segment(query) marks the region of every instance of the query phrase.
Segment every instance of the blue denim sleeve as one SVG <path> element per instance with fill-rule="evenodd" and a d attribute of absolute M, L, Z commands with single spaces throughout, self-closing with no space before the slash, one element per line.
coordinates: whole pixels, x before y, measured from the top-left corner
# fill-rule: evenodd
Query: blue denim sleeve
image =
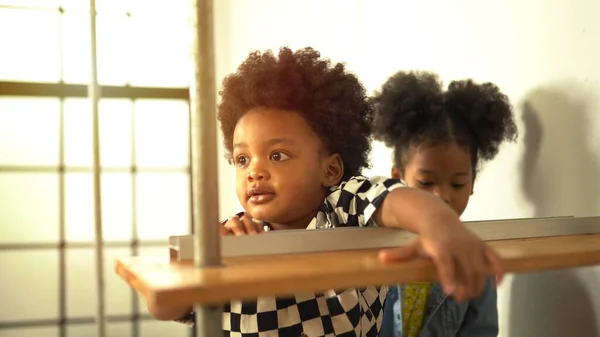
<path fill-rule="evenodd" d="M 485 289 L 481 296 L 469 302 L 469 305 L 462 324 L 458 332 L 457 337 L 497 337 L 499 332 L 498 321 L 497 298 L 497 291 L 494 278 L 492 277 L 487 279 Z"/>
<path fill-rule="evenodd" d="M 402 337 L 402 322 L 400 318 L 400 312 L 402 292 L 399 285 L 390 285 L 384 306 L 384 313 L 382 325 L 380 331 L 379 337 Z"/>

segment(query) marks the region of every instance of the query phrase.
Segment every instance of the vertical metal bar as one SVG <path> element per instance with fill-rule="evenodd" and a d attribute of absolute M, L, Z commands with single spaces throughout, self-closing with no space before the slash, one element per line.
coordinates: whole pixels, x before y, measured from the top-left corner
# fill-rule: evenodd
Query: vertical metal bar
<path fill-rule="evenodd" d="M 192 110 L 191 102 L 188 98 L 188 133 L 190 146 L 188 150 L 188 166 L 187 170 L 188 176 L 191 182 L 189 188 L 190 206 L 191 214 L 190 216 L 189 233 L 193 235 L 195 233 L 194 229 L 195 225 L 193 213 L 194 207 L 194 185 L 192 181 L 192 176 L 193 176 L 191 163 L 193 162 L 192 155 L 192 149 L 191 145 L 192 139 L 192 129 L 193 127 L 191 118 Z M 190 330 L 188 336 L 192 337 L 196 336 L 197 331 L 197 327 L 195 324 Z"/>
<path fill-rule="evenodd" d="M 194 32 L 194 80 L 191 86 L 190 94 L 191 98 L 192 144 L 192 160 L 193 214 L 195 233 L 195 249 L 194 260 L 196 267 L 217 266 L 220 262 L 220 240 L 218 228 L 218 189 L 216 99 L 214 55 L 213 0 L 193 0 L 192 20 Z M 220 306 L 212 307 L 196 306 L 196 336 L 200 337 L 215 336 L 220 336 L 222 332 L 221 317 L 222 311 Z"/>
<path fill-rule="evenodd" d="M 191 143 L 193 142 L 192 136 L 193 122 L 191 117 L 193 109 L 192 102 L 188 99 L 188 131 L 189 141 L 188 141 L 190 145 L 188 151 L 188 164 L 187 171 L 190 181 L 189 192 L 191 217 L 190 215 L 189 234 L 195 234 L 195 225 L 193 213 L 194 207 L 194 191 L 192 179 L 193 175 L 193 167 L 192 169 L 193 156 Z"/>
<path fill-rule="evenodd" d="M 106 326 L 105 303 L 105 295 L 103 249 L 103 239 L 101 197 L 100 147 L 99 134 L 99 106 L 100 88 L 98 84 L 97 71 L 96 28 L 96 7 L 95 0 L 90 0 L 90 32 L 91 60 L 91 76 L 88 93 L 92 109 L 93 137 L 93 174 L 94 196 L 95 236 L 95 242 L 97 297 L 97 321 L 98 337 L 105 337 Z"/>
<path fill-rule="evenodd" d="M 63 96 L 60 99 L 60 115 L 59 138 L 59 164 L 58 168 L 59 190 L 59 242 L 58 246 L 59 254 L 59 321 L 59 337 L 67 337 L 66 321 L 67 319 L 67 286 L 66 245 L 66 229 L 65 176 L 66 174 L 65 165 L 65 100 Z"/>
<path fill-rule="evenodd" d="M 131 165 L 130 169 L 131 181 L 131 204 L 132 210 L 131 227 L 131 238 L 130 247 L 132 256 L 138 256 L 139 252 L 139 245 L 137 203 L 137 174 L 138 172 L 136 159 L 137 155 L 136 150 L 136 129 L 135 106 L 136 99 L 131 99 L 131 144 Z M 137 291 L 132 289 L 132 337 L 140 337 L 140 324 L 139 299 Z"/>
<path fill-rule="evenodd" d="M 194 229 L 195 225 L 193 213 L 194 207 L 194 189 L 193 184 L 194 183 L 190 183 L 189 189 L 190 203 L 191 216 L 190 226 L 189 230 L 192 235 L 196 232 Z M 191 145 L 192 139 L 192 131 L 193 126 L 191 117 L 192 111 L 191 101 L 188 100 L 188 128 L 189 142 Z M 191 182 L 192 177 L 193 176 L 191 162 L 192 164 L 192 148 L 190 145 L 188 152 L 188 176 Z M 194 325 L 190 330 L 188 336 L 192 337 L 196 336 L 197 330 L 197 325 Z"/>
<path fill-rule="evenodd" d="M 66 323 L 67 319 L 67 274 L 66 257 L 66 229 L 65 179 L 65 123 L 65 97 L 60 97 L 60 115 L 59 138 L 59 162 L 58 166 L 59 188 L 59 243 L 58 247 L 59 251 L 59 328 L 59 337 L 67 337 L 67 331 Z M 64 83 L 64 58 L 65 22 L 64 9 L 60 5 L 58 11 L 60 18 L 60 63 L 60 83 Z"/>

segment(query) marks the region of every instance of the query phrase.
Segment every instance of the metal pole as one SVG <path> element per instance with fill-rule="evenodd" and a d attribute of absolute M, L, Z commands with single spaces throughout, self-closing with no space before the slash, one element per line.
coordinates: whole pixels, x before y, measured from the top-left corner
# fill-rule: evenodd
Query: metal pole
<path fill-rule="evenodd" d="M 91 75 L 88 93 L 92 109 L 93 147 L 93 175 L 94 197 L 95 238 L 96 275 L 97 295 L 97 321 L 98 337 L 104 337 L 106 334 L 105 297 L 104 276 L 102 214 L 101 195 L 100 149 L 99 134 L 99 116 L 98 105 L 100 94 L 100 90 L 97 77 L 97 61 L 96 38 L 96 9 L 95 0 L 90 0 L 90 26 L 91 58 Z"/>
<path fill-rule="evenodd" d="M 192 20 L 194 32 L 193 54 L 194 58 L 194 80 L 190 89 L 191 117 L 192 186 L 193 216 L 195 235 L 194 261 L 197 268 L 220 265 L 220 238 L 218 228 L 218 169 L 216 103 L 214 52 L 213 0 L 193 0 Z M 210 307 L 196 306 L 196 336 L 201 337 L 221 336 L 222 332 L 221 318 L 222 312 L 220 306 Z"/>

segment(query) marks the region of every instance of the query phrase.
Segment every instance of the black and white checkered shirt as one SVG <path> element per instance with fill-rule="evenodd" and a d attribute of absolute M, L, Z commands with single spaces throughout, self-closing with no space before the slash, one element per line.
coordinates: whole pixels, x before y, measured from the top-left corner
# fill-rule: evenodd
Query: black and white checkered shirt
<path fill-rule="evenodd" d="M 253 302 L 232 301 L 223 308 L 223 337 L 315 337 L 328 336 L 377 337 L 382 323 L 384 303 L 388 289 L 384 287 L 369 287 L 362 289 L 330 290 L 320 294 L 296 294 L 292 297 L 286 298 L 262 297 Z M 306 229 L 314 229 L 352 226 L 375 226 L 372 216 L 377 208 L 381 205 L 387 193 L 396 188 L 406 186 L 402 181 L 381 177 L 367 178 L 358 176 L 331 188 L 318 213 Z M 176 321 L 194 325 L 194 312 Z"/>

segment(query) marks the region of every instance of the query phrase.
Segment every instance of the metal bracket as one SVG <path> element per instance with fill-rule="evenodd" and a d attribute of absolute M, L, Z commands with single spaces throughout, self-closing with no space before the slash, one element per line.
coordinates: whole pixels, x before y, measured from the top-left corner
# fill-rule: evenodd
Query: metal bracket
<path fill-rule="evenodd" d="M 416 236 L 412 233 L 401 229 L 364 227 L 365 228 L 348 227 L 330 229 L 271 231 L 259 235 L 237 236 L 227 236 L 221 237 L 221 256 L 225 258 L 251 256 L 307 253 L 367 249 L 378 249 L 403 246 Z M 519 219 L 465 222 L 466 226 L 484 241 L 584 234 L 600 234 L 600 217 L 585 217 L 577 218 L 568 216 L 562 217 Z M 194 251 L 194 236 L 189 234 L 184 236 L 171 236 L 169 240 L 170 256 L 172 261 L 193 261 Z"/>

